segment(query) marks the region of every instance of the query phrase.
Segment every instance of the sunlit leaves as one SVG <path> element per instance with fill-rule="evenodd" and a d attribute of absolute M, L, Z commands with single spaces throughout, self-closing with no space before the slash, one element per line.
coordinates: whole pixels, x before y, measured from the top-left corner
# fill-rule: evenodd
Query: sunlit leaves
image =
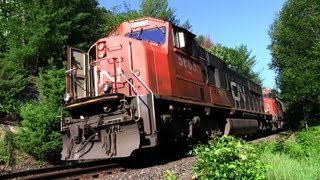
<path fill-rule="evenodd" d="M 265 179 L 264 173 L 266 170 L 266 166 L 259 161 L 257 153 L 254 147 L 244 142 L 245 141 L 238 140 L 230 136 L 225 136 L 209 141 L 208 145 L 199 145 L 193 149 L 192 154 L 196 155 L 197 160 L 194 165 L 194 172 L 197 179 Z"/>
<path fill-rule="evenodd" d="M 245 45 L 240 45 L 239 47 L 231 48 L 223 46 L 219 44 L 216 45 L 207 49 L 208 51 L 217 56 L 223 60 L 228 64 L 230 68 L 236 71 L 242 75 L 260 84 L 263 82 L 259 76 L 259 73 L 253 71 L 253 66 L 255 65 L 256 61 L 256 57 L 251 55 L 251 51 L 249 51 Z"/>
<path fill-rule="evenodd" d="M 140 3 L 140 12 L 143 16 L 147 16 L 154 17 L 160 19 L 167 20 L 173 23 L 174 24 L 179 24 L 179 20 L 176 18 L 175 11 L 177 11 L 173 8 L 168 6 L 168 1 L 166 0 L 142 0 Z"/>
<path fill-rule="evenodd" d="M 281 95 L 289 108 L 289 114 L 293 114 L 291 119 L 297 118 L 297 122 L 306 116 L 310 118 L 316 117 L 320 112 L 320 97 L 319 93 L 320 89 L 319 73 L 320 63 L 319 59 L 320 59 L 319 47 L 320 41 L 320 5 L 319 1 L 313 0 L 288 0 L 285 4 L 271 28 L 270 32 L 271 42 L 270 49 L 273 57 L 271 66 L 277 73 L 277 83 L 281 91 Z M 302 109 L 304 106 L 306 109 Z"/>

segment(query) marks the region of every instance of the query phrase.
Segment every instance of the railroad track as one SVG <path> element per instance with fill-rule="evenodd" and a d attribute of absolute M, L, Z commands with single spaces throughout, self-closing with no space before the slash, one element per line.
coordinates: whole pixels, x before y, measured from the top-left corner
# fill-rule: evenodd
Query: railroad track
<path fill-rule="evenodd" d="M 161 165 L 184 157 L 182 156 L 176 157 L 176 156 L 169 158 L 167 155 L 171 153 L 164 153 L 163 155 L 155 154 L 149 151 L 145 152 L 144 151 L 139 154 L 137 159 L 132 160 L 134 161 L 128 161 L 119 159 L 111 160 L 104 160 L 88 162 L 83 162 L 75 164 L 59 166 L 38 169 L 18 172 L 0 175 L 0 179 L 15 179 L 19 180 L 26 179 L 68 179 L 72 180 L 81 179 L 105 179 L 107 175 L 125 171 L 129 168 L 129 170 L 133 170 L 137 168 L 144 168 Z M 255 137 L 254 139 L 246 139 L 250 143 L 256 143 L 262 140 L 274 140 L 280 137 L 284 138 L 288 138 L 292 133 L 291 131 L 283 131 L 275 134 L 270 134 L 259 138 Z M 126 164 L 126 169 L 120 164 Z M 188 151 L 184 150 L 186 155 Z"/>
<path fill-rule="evenodd" d="M 21 180 L 50 179 L 86 179 L 97 178 L 101 179 L 108 174 L 111 174 L 115 172 L 125 171 L 126 169 L 121 167 L 118 163 L 110 163 L 110 161 L 103 161 L 99 160 L 101 161 L 96 161 L 80 163 L 76 164 L 51 167 L 24 171 L 16 172 L 0 175 L 0 179 L 10 179 Z"/>
<path fill-rule="evenodd" d="M 252 143 L 257 143 L 261 141 L 272 141 L 277 140 L 282 138 L 283 139 L 287 139 L 294 133 L 290 130 L 283 130 L 285 131 L 280 131 L 278 132 L 265 135 L 264 135 L 260 137 L 249 138 L 245 139 L 247 142 Z"/>

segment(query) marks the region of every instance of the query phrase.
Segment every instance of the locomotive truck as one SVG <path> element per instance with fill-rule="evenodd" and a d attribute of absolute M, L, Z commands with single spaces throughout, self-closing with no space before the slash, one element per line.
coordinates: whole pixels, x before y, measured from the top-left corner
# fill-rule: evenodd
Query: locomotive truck
<path fill-rule="evenodd" d="M 68 47 L 67 54 L 65 108 L 69 113 L 68 117 L 61 118 L 61 133 L 63 141 L 62 160 L 106 159 L 111 158 L 128 157 L 136 150 L 160 146 L 177 141 L 201 139 L 223 134 L 240 136 L 261 131 L 273 130 L 279 126 L 273 126 L 273 113 L 265 112 L 261 86 L 230 69 L 226 63 L 220 59 L 199 46 L 195 40 L 195 35 L 187 30 L 162 20 L 148 17 L 121 23 L 110 33 L 93 44 L 87 52 L 73 47 Z"/>

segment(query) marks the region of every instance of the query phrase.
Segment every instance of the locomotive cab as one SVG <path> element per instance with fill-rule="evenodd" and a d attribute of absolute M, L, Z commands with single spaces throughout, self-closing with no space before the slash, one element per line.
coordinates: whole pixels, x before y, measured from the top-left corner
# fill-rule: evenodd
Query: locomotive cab
<path fill-rule="evenodd" d="M 69 112 L 69 116 L 63 119 L 61 125 L 61 131 L 63 142 L 62 160 L 69 160 L 124 157 L 130 156 L 134 150 L 144 147 L 152 147 L 157 145 L 157 141 L 154 102 L 154 94 L 161 91 L 166 93 L 170 92 L 165 83 L 167 78 L 160 77 L 165 76 L 169 77 L 168 72 L 161 69 L 157 69 L 156 65 L 166 63 L 165 59 L 167 54 L 169 23 L 161 20 L 150 18 L 146 18 L 138 20 L 126 22 L 122 23 L 110 33 L 108 37 L 99 39 L 87 52 L 68 46 L 67 57 L 65 109 Z"/>

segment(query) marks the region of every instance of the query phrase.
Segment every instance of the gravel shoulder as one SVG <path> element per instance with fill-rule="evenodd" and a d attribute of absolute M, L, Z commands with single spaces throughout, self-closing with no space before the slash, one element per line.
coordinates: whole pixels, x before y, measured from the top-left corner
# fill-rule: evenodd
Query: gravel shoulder
<path fill-rule="evenodd" d="M 145 180 L 164 179 L 164 175 L 166 170 L 168 170 L 172 172 L 177 178 L 178 179 L 184 180 L 193 179 L 192 176 L 192 165 L 195 161 L 195 157 L 187 157 L 182 159 L 174 161 L 164 164 L 146 168 L 136 169 L 128 169 L 127 171 L 109 175 L 105 176 L 105 179 L 116 180 L 121 180 L 134 179 Z"/>

